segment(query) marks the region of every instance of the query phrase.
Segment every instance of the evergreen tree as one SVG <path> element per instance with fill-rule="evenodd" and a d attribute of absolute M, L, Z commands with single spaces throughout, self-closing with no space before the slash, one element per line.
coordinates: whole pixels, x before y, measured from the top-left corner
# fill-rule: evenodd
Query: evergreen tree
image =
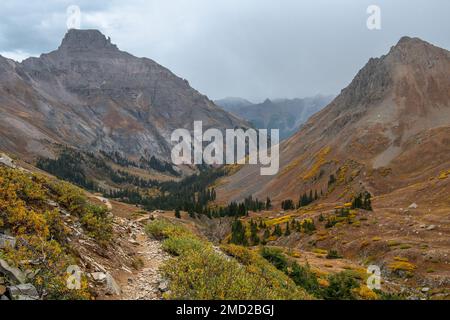
<path fill-rule="evenodd" d="M 287 222 L 286 225 L 285 234 L 283 235 L 288 236 L 291 234 L 289 224 L 289 222 Z"/>
<path fill-rule="evenodd" d="M 277 237 L 281 237 L 282 235 L 282 231 L 280 226 L 279 225 L 275 225 L 274 232 L 273 230 L 273 235 Z"/>
<path fill-rule="evenodd" d="M 329 187 L 336 183 L 336 179 L 334 175 L 332 175 L 334 174 L 330 175 L 328 183 L 328 187 Z"/>
<path fill-rule="evenodd" d="M 295 209 L 294 202 L 290 199 L 286 200 L 284 200 L 281 205 L 283 210 L 287 210 L 286 211 Z"/>
<path fill-rule="evenodd" d="M 238 219 L 237 219 L 233 222 L 232 227 L 232 233 L 230 242 L 234 244 L 240 245 L 244 245 L 244 246 L 248 245 L 248 242 L 246 236 L 246 229 L 242 222 Z"/>
<path fill-rule="evenodd" d="M 374 210 L 372 209 L 371 198 L 371 194 L 369 192 L 365 192 L 364 199 L 364 209 L 370 211 Z"/>
<path fill-rule="evenodd" d="M 258 234 L 258 228 L 256 223 L 253 223 L 253 221 L 251 221 L 251 241 L 253 244 L 254 245 L 258 245 L 260 241 Z"/>
<path fill-rule="evenodd" d="M 271 199 L 268 197 L 267 196 L 266 203 L 266 207 L 265 205 L 266 210 L 270 210 L 272 207 L 271 203 Z"/>

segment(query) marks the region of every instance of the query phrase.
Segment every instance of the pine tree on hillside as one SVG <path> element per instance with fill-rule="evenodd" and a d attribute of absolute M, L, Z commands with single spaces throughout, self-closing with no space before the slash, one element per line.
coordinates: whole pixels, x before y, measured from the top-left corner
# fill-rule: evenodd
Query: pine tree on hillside
<path fill-rule="evenodd" d="M 273 230 L 273 235 L 277 237 L 281 237 L 282 235 L 282 231 L 280 225 L 275 225 L 274 232 Z"/>
<path fill-rule="evenodd" d="M 257 224 L 252 221 L 251 224 L 251 241 L 253 245 L 258 245 L 260 243 L 260 239 L 258 235 L 258 229 Z"/>
<path fill-rule="evenodd" d="M 272 207 L 271 200 L 268 196 L 266 200 L 266 204 L 265 206 L 266 210 L 270 210 Z"/>
<path fill-rule="evenodd" d="M 246 229 L 242 222 L 238 219 L 233 222 L 232 227 L 232 233 L 230 242 L 234 244 L 240 245 L 244 245 L 244 246 L 248 245 L 248 242 L 246 236 Z"/>
<path fill-rule="evenodd" d="M 289 222 L 287 222 L 286 225 L 285 234 L 283 235 L 288 236 L 291 234 L 289 224 Z"/>

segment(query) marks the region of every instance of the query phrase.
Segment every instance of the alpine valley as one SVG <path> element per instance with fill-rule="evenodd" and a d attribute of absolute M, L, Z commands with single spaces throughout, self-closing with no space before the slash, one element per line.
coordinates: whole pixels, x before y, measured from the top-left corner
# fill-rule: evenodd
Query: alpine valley
<path fill-rule="evenodd" d="M 261 104 L 253 104 L 244 99 L 234 98 L 212 101 L 191 87 L 188 82 L 150 59 L 138 58 L 120 50 L 100 31 L 70 29 L 57 50 L 20 63 L 0 56 L 0 299 L 108 299 L 140 300 L 163 299 L 188 300 L 311 300 L 450 299 L 450 52 L 417 38 L 404 37 L 383 56 L 371 59 L 336 97 L 318 96 L 313 98 L 268 100 Z M 174 165 L 171 160 L 171 133 L 180 127 L 192 131 L 194 121 L 202 121 L 204 128 L 237 129 L 280 127 L 284 139 L 280 144 L 280 171 L 274 176 L 261 176 L 259 165 Z M 207 316 L 211 309 L 184 306 L 178 312 Z"/>

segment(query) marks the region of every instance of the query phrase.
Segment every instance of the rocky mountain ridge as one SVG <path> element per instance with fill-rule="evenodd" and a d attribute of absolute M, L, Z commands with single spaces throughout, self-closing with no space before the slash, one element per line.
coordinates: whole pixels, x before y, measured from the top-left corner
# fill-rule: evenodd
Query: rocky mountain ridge
<path fill-rule="evenodd" d="M 29 158 L 35 156 L 55 157 L 55 145 L 65 145 L 89 152 L 118 152 L 125 158 L 137 160 L 141 157 L 148 159 L 152 156 L 169 162 L 171 146 L 170 137 L 173 130 L 179 128 L 192 129 L 194 120 L 203 121 L 205 128 L 212 127 L 222 129 L 249 126 L 245 122 L 215 106 L 208 98 L 190 87 L 187 81 L 178 77 L 167 69 L 147 58 L 138 58 L 120 50 L 107 38 L 97 30 L 69 30 L 58 49 L 37 58 L 29 58 L 20 63 L 0 57 L 0 147 L 4 150 Z"/>

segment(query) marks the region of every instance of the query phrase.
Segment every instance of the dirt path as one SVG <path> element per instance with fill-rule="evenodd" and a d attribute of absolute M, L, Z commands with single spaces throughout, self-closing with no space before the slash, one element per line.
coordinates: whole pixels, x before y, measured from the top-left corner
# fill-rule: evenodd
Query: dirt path
<path fill-rule="evenodd" d="M 159 269 L 169 257 L 162 249 L 160 242 L 149 238 L 144 232 L 142 227 L 140 227 L 136 236 L 136 248 L 137 256 L 143 264 L 142 268 L 132 274 L 127 274 L 119 280 L 122 290 L 121 300 L 157 300 L 162 298 L 163 291 L 167 290 L 167 286 L 161 276 Z"/>
<path fill-rule="evenodd" d="M 113 208 L 111 202 L 106 198 L 99 196 L 95 196 L 95 198 L 102 202 L 108 209 L 108 210 L 112 210 Z"/>

